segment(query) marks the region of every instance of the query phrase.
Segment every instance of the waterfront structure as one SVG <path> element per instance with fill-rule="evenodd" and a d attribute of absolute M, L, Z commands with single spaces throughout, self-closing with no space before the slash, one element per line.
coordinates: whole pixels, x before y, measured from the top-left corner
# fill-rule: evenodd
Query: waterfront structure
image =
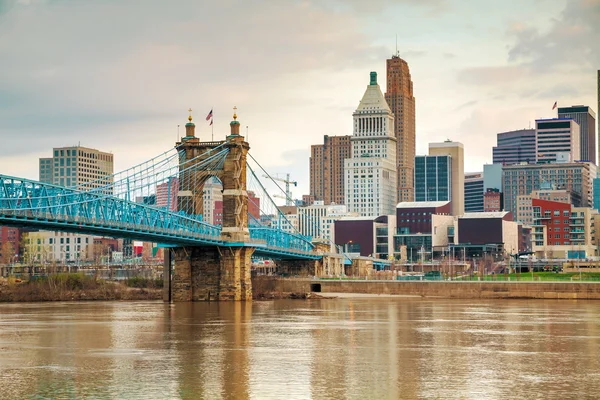
<path fill-rule="evenodd" d="M 484 177 L 483 172 L 477 172 L 475 173 L 466 173 L 464 179 L 464 202 L 465 212 L 484 212 Z"/>
<path fill-rule="evenodd" d="M 397 169 L 397 185 L 398 193 L 397 202 L 414 201 L 414 166 L 416 151 L 415 99 L 413 93 L 413 86 L 408 63 L 396 54 L 386 61 L 386 74 L 387 80 L 385 98 L 394 116 L 394 125 L 393 130 L 397 147 L 396 157 Z"/>
<path fill-rule="evenodd" d="M 580 133 L 579 137 L 580 151 L 578 160 L 589 161 L 596 164 L 596 113 L 588 106 L 577 105 L 569 107 L 558 107 L 558 119 L 572 119 L 579 125 Z"/>
<path fill-rule="evenodd" d="M 53 148 L 53 158 L 39 158 L 39 178 L 40 182 L 49 183 L 69 187 L 79 187 L 85 190 L 103 187 L 112 183 L 112 178 L 111 176 L 114 172 L 114 162 L 112 154 L 89 148 L 78 146 L 71 147 Z"/>
<path fill-rule="evenodd" d="M 549 163 L 554 162 L 574 162 L 580 160 L 580 127 L 573 119 L 565 119 L 553 118 L 551 119 L 544 119 L 536 120 L 536 161 Z"/>
<path fill-rule="evenodd" d="M 497 212 L 502 211 L 502 194 L 499 189 L 488 188 L 484 194 L 484 201 L 483 212 Z"/>
<path fill-rule="evenodd" d="M 350 135 L 340 136 L 331 136 L 325 135 L 323 141 L 322 145 L 311 145 L 310 170 L 310 195 L 314 200 L 322 201 L 326 204 L 336 203 L 337 204 L 344 204 L 345 200 L 344 179 L 344 160 L 351 157 L 351 150 Z"/>
<path fill-rule="evenodd" d="M 396 229 L 396 219 L 395 215 L 383 215 L 376 218 L 366 217 L 347 216 L 334 221 L 334 225 L 333 240 L 338 249 L 346 253 L 358 256 L 371 257 L 383 259 L 389 259 L 391 255 L 388 249 L 392 249 L 394 233 Z"/>
<path fill-rule="evenodd" d="M 504 211 L 499 212 L 467 213 L 458 217 L 455 226 L 455 231 L 457 235 L 456 242 L 452 251 L 454 255 L 463 255 L 464 257 L 475 258 L 488 254 L 492 256 L 496 259 L 503 259 L 505 254 L 516 254 L 519 250 L 520 236 L 520 231 L 519 224 L 513 221 L 513 216 L 510 212 Z"/>
<path fill-rule="evenodd" d="M 536 134 L 535 129 L 522 129 L 519 130 L 497 133 L 497 145 L 492 150 L 493 160 L 493 164 L 509 165 L 523 163 L 536 163 Z"/>
<path fill-rule="evenodd" d="M 582 199 L 580 205 L 583 207 L 593 207 L 593 178 L 596 177 L 596 165 L 589 162 L 576 162 L 574 163 L 531 164 L 525 165 L 512 165 L 503 167 L 503 177 L 502 190 L 504 199 L 504 210 L 514 212 L 516 212 L 517 202 L 517 196 L 522 195 L 527 195 L 536 190 L 542 189 L 542 183 L 547 183 L 560 190 L 567 190 L 571 192 L 571 196 Z"/>
<path fill-rule="evenodd" d="M 538 258 L 581 259 L 597 255 L 595 246 L 594 229 L 595 216 L 599 213 L 591 208 L 583 207 L 573 207 L 567 203 L 536 199 L 532 199 L 533 213 L 534 213 L 531 237 L 532 249 Z"/>
<path fill-rule="evenodd" d="M 448 245 L 447 239 L 448 235 L 442 232 L 449 221 L 452 225 L 454 219 L 450 215 L 452 211 L 452 207 L 449 201 L 419 201 L 415 202 L 402 202 L 397 205 L 396 212 L 396 221 L 397 229 L 394 235 L 393 249 L 395 258 L 401 260 L 406 260 L 410 262 L 414 262 L 424 259 L 431 259 L 432 246 L 441 246 L 442 242 L 436 242 L 435 238 L 441 236 L 446 238 L 445 246 Z M 438 219 L 436 222 L 436 216 L 443 216 L 448 217 L 443 220 Z"/>
<path fill-rule="evenodd" d="M 348 212 L 355 212 L 362 216 L 369 217 L 392 214 L 395 208 L 397 192 L 396 145 L 396 139 L 394 135 L 394 118 L 377 82 L 377 75 L 374 71 L 370 73 L 370 82 L 356 110 L 353 114 L 353 134 L 351 140 L 351 158 L 345 160 L 345 203 L 348 207 Z"/>
<path fill-rule="evenodd" d="M 439 143 L 429 143 L 429 156 L 451 156 L 451 162 L 450 168 L 451 174 L 451 187 L 449 200 L 452 202 L 452 215 L 458 216 L 464 214 L 465 207 L 464 206 L 464 147 L 462 143 L 458 142 L 453 142 L 449 140 Z"/>

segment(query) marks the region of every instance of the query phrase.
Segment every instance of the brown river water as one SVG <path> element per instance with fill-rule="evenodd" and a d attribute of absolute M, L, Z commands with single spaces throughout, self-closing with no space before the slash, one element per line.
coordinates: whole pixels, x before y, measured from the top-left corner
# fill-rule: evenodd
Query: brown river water
<path fill-rule="evenodd" d="M 600 302 L 568 301 L 488 301 L 399 298 L 343 298 L 319 300 L 283 300 L 247 303 L 203 303 L 166 305 L 161 302 L 96 302 L 0 304 L 0 399 L 402 399 L 600 399 Z"/>

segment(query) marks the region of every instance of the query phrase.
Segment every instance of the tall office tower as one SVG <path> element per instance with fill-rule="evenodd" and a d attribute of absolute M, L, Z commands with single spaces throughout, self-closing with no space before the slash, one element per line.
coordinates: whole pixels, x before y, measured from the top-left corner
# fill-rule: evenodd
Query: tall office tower
<path fill-rule="evenodd" d="M 327 205 L 333 203 L 340 204 L 344 204 L 345 199 L 344 182 L 344 160 L 350 157 L 351 152 L 350 135 L 342 136 L 331 136 L 325 135 L 323 145 L 311 145 L 310 170 L 310 194 L 315 200 L 322 201 Z"/>
<path fill-rule="evenodd" d="M 109 183 L 105 179 L 110 177 L 114 173 L 113 168 L 113 154 L 102 152 L 98 150 L 77 146 L 73 147 L 53 148 L 53 158 L 40 158 L 39 163 L 40 181 L 68 187 L 80 186 L 84 190 L 88 190 L 104 186 Z"/>
<path fill-rule="evenodd" d="M 453 201 L 452 184 L 452 157 L 447 155 L 435 156 L 420 155 L 415 157 L 415 202 L 446 201 Z"/>
<path fill-rule="evenodd" d="M 484 212 L 484 179 L 483 172 L 477 172 L 475 173 L 469 173 L 465 174 L 464 187 L 464 202 L 465 212 Z"/>
<path fill-rule="evenodd" d="M 464 159 L 464 148 L 463 143 L 448 141 L 438 143 L 429 143 L 429 155 L 449 155 L 452 159 L 451 171 L 452 179 L 452 195 L 451 199 L 452 203 L 452 215 L 459 216 L 464 214 Z"/>
<path fill-rule="evenodd" d="M 576 206 L 587 207 L 593 207 L 593 180 L 596 176 L 597 169 L 595 164 L 588 162 L 575 162 L 573 163 L 559 163 L 519 165 L 504 166 L 502 177 L 502 190 L 504 198 L 504 210 L 516 214 L 517 208 L 517 196 L 522 195 L 528 195 L 548 184 L 558 190 L 569 190 L 573 202 L 580 201 Z"/>
<path fill-rule="evenodd" d="M 351 139 L 351 158 L 345 161 L 345 203 L 348 207 L 348 212 L 355 212 L 362 216 L 374 217 L 393 214 L 395 211 L 397 195 L 396 142 L 394 135 L 394 117 L 377 82 L 377 76 L 376 72 L 370 72 L 370 82 L 357 109 L 353 114 L 353 135 Z"/>
<path fill-rule="evenodd" d="M 578 123 L 571 119 L 554 119 L 546 119 L 536 120 L 536 153 L 538 162 L 572 162 L 579 161 L 580 151 L 580 145 L 579 141 L 580 135 L 580 129 Z"/>
<path fill-rule="evenodd" d="M 596 114 L 589 106 L 577 105 L 575 106 L 558 108 L 558 115 L 559 119 L 573 119 L 579 125 L 580 131 L 579 139 L 580 147 L 580 153 L 578 157 L 578 160 L 596 163 L 596 128 L 595 126 Z"/>
<path fill-rule="evenodd" d="M 536 142 L 535 129 L 522 129 L 520 130 L 497 133 L 497 146 L 493 147 L 493 164 L 500 164 L 507 165 L 516 164 L 524 162 L 531 163 L 535 163 L 536 159 Z"/>
<path fill-rule="evenodd" d="M 399 57 L 398 53 L 386 60 L 387 86 L 385 98 L 394 116 L 394 135 L 397 141 L 397 152 L 396 157 L 398 176 L 398 202 L 409 202 L 414 200 L 414 166 L 416 151 L 415 99 L 413 93 L 413 84 L 407 62 Z"/>

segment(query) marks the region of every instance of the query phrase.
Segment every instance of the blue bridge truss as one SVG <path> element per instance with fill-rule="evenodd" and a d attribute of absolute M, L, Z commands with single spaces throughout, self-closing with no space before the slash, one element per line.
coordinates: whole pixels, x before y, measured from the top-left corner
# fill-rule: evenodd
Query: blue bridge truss
<path fill-rule="evenodd" d="M 220 226 L 204 222 L 201 215 L 188 215 L 158 207 L 134 202 L 118 198 L 112 195 L 109 188 L 105 190 L 86 191 L 58 186 L 20 178 L 0 175 L 0 225 L 124 238 L 160 243 L 169 246 L 247 246 L 256 248 L 255 255 L 282 259 L 316 259 L 321 257 L 312 252 L 313 246 L 309 238 L 279 229 L 262 226 L 249 226 L 250 241 L 246 243 L 234 243 L 222 240 Z"/>

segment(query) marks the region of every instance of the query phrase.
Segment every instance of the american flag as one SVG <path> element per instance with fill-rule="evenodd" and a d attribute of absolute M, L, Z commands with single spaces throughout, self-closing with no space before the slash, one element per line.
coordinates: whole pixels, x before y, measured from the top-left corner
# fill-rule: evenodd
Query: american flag
<path fill-rule="evenodd" d="M 213 110 L 211 109 L 206 118 L 206 121 L 210 120 L 212 118 L 213 114 Z"/>

